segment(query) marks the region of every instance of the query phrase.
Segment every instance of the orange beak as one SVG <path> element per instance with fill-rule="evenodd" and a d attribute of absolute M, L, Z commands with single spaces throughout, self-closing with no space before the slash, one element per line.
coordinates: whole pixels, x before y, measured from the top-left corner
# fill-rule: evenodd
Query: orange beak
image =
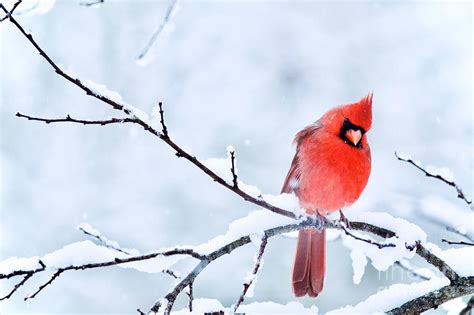
<path fill-rule="evenodd" d="M 346 133 L 347 140 L 348 138 L 356 147 L 360 141 L 362 137 L 362 134 L 360 130 L 357 130 L 349 129 Z"/>

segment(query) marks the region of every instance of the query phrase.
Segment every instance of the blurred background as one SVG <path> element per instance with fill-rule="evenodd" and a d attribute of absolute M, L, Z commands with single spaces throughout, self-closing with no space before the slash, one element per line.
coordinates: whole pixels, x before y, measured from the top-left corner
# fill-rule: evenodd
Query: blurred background
<path fill-rule="evenodd" d="M 367 189 L 352 210 L 382 211 L 411 220 L 426 230 L 430 240 L 438 245 L 447 232 L 420 215 L 420 201 L 433 194 L 460 208 L 466 208 L 449 187 L 394 159 L 394 150 L 405 152 L 428 164 L 449 167 L 468 196 L 473 196 L 474 120 L 472 98 L 472 2 L 433 2 L 385 1 L 271 1 L 261 2 L 179 1 L 180 8 L 166 32 L 162 33 L 149 54 L 155 59 L 143 67 L 134 61 L 162 20 L 170 1 L 106 1 L 98 8 L 81 6 L 78 1 L 57 1 L 52 10 L 42 15 L 17 17 L 20 22 L 57 63 L 84 80 L 92 80 L 120 93 L 125 101 L 149 113 L 157 101 L 163 101 L 171 136 L 201 159 L 226 156 L 225 146 L 232 144 L 236 148 L 240 178 L 267 193 L 278 194 L 295 151 L 291 144 L 295 132 L 319 118 L 330 107 L 358 100 L 370 91 L 374 91 L 373 124 L 369 137 L 374 165 Z M 146 251 L 181 244 L 196 245 L 225 232 L 229 223 L 256 208 L 216 184 L 189 163 L 176 158 L 170 148 L 138 127 L 125 125 L 104 127 L 34 123 L 14 117 L 16 112 L 48 117 L 107 118 L 119 114 L 56 75 L 15 27 L 7 21 L 0 24 L 0 175 L 0 259 L 41 255 L 86 238 L 74 228 L 81 222 L 89 223 L 125 247 Z M 114 268 L 67 273 L 34 299 L 23 303 L 23 298 L 50 276 L 40 274 L 0 307 L 5 312 L 109 312 L 131 313 L 138 307 L 144 309 L 168 291 L 174 281 L 168 276 Z M 338 240 L 328 244 L 326 287 L 319 299 L 299 299 L 304 305 L 317 305 L 321 312 L 360 301 L 391 283 L 412 281 L 400 269 L 381 274 L 369 265 L 360 285 L 353 284 L 350 253 Z M 255 247 L 249 245 L 210 265 L 195 282 L 195 297 L 217 298 L 226 306 L 233 304 L 241 291 L 243 279 L 252 267 Z M 293 299 L 289 280 L 296 240 L 281 237 L 270 240 L 252 301 L 273 301 L 285 304 Z M 0 282 L 2 295 L 10 290 L 14 282 Z M 183 294 L 176 309 L 186 306 Z"/>

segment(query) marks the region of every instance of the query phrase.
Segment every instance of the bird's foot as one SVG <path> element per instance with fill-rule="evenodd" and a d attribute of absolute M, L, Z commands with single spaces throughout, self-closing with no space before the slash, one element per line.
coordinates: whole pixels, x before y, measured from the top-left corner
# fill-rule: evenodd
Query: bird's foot
<path fill-rule="evenodd" d="M 345 226 L 349 229 L 351 229 L 351 224 L 349 220 L 347 218 L 343 213 L 342 210 L 339 210 L 340 215 L 339 222 L 344 223 Z"/>

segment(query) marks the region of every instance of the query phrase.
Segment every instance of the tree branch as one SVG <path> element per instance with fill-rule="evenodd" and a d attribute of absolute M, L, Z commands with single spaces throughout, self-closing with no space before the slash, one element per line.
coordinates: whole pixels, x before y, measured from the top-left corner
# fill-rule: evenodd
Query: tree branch
<path fill-rule="evenodd" d="M 244 300 L 248 290 L 252 285 L 256 277 L 258 272 L 261 265 L 262 259 L 268 240 L 266 236 L 264 235 L 261 242 L 255 264 L 249 279 L 243 284 L 243 290 L 233 308 L 233 312 L 235 313 L 241 304 Z"/>
<path fill-rule="evenodd" d="M 474 296 L 472 296 L 469 300 L 465 308 L 462 310 L 461 311 L 459 315 L 467 315 L 471 314 L 471 311 L 474 307 Z"/>
<path fill-rule="evenodd" d="M 446 239 L 442 239 L 442 242 L 444 242 L 451 245 L 461 245 L 474 246 L 474 243 L 462 241 L 463 240 L 459 241 L 451 241 Z"/>
<path fill-rule="evenodd" d="M 463 200 L 469 205 L 471 205 L 472 201 L 467 198 L 459 185 L 457 185 L 455 181 L 452 181 L 445 178 L 439 174 L 434 174 L 428 171 L 410 158 L 401 157 L 395 150 L 395 155 L 398 160 L 406 162 L 414 166 L 421 171 L 428 177 L 436 178 L 437 179 L 456 189 L 458 195 L 457 197 Z"/>
<path fill-rule="evenodd" d="M 172 14 L 176 7 L 178 2 L 178 0 L 172 0 L 171 4 L 168 7 L 166 11 L 165 16 L 163 20 L 156 30 L 152 35 L 148 42 L 137 57 L 136 60 L 140 60 L 144 58 L 147 54 L 154 43 L 158 37 L 162 32 L 170 21 L 172 17 L 173 14 Z"/>
<path fill-rule="evenodd" d="M 135 118 L 113 118 L 102 120 L 90 120 L 76 119 L 69 116 L 71 115 L 67 115 L 66 118 L 42 118 L 26 115 L 25 115 L 17 111 L 16 116 L 21 118 L 25 118 L 32 121 L 36 121 L 45 122 L 46 124 L 55 123 L 65 123 L 63 122 L 76 123 L 86 125 L 100 125 L 102 126 L 112 124 L 134 123 L 138 123 L 138 120 Z"/>
<path fill-rule="evenodd" d="M 430 309 L 435 308 L 444 303 L 455 298 L 474 293 L 474 277 L 464 277 L 459 279 L 455 282 L 438 290 L 429 293 L 405 303 L 401 306 L 391 310 L 386 313 L 392 315 L 405 314 L 419 314 Z"/>

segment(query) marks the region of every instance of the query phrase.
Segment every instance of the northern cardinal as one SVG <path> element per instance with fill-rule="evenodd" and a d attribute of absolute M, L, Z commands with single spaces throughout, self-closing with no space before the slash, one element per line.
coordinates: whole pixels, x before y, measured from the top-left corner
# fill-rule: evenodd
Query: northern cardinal
<path fill-rule="evenodd" d="M 282 193 L 289 193 L 294 192 L 298 198 L 300 206 L 310 215 L 316 214 L 325 215 L 349 206 L 357 200 L 367 184 L 371 169 L 371 154 L 366 135 L 371 127 L 372 117 L 372 93 L 357 102 L 336 107 L 328 111 L 317 121 L 297 133 L 294 140 L 297 146 L 296 152 L 282 189 Z M 307 295 L 317 297 L 323 288 L 325 269 L 325 230 L 308 229 L 299 231 L 292 278 L 293 291 L 296 297 Z"/>

